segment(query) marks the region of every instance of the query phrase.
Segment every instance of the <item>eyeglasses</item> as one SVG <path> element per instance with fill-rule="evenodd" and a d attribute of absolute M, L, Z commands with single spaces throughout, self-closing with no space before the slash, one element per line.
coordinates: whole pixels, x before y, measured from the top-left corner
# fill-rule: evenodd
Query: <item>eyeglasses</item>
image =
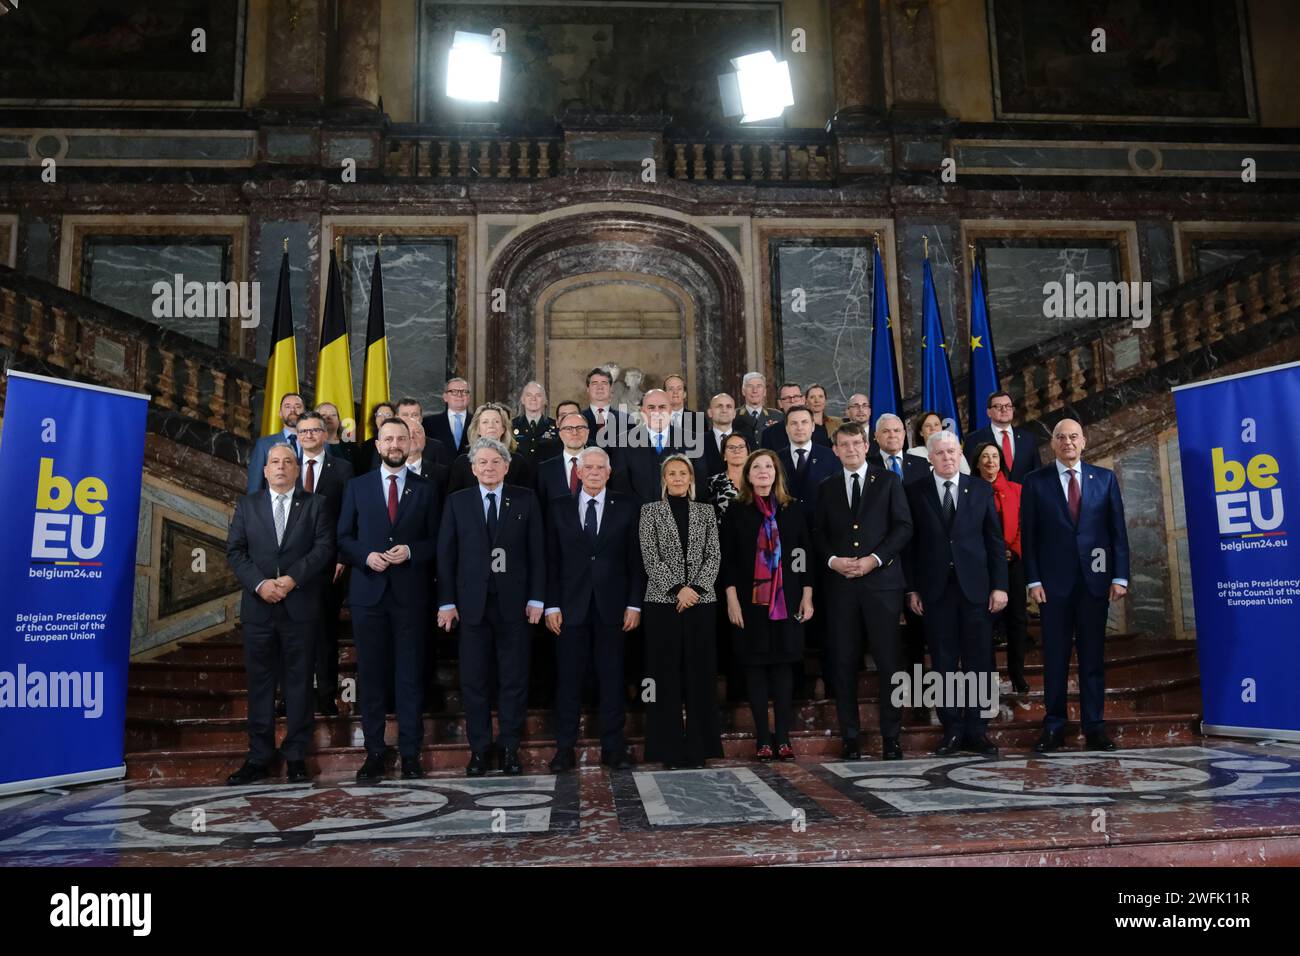
<path fill-rule="evenodd" d="M 1010 410 L 1014 408 L 1014 404 L 1007 402 L 993 404 L 987 407 L 997 410 Z"/>
<path fill-rule="evenodd" d="M 447 389 L 446 392 L 447 394 L 458 395 L 470 395 L 470 389 Z"/>
<path fill-rule="evenodd" d="M 869 409 L 870 407 L 869 403 L 851 403 L 847 405 L 847 409 Z"/>
<path fill-rule="evenodd" d="M 576 425 L 574 426 L 562 426 L 559 430 L 563 432 L 568 432 L 572 433 L 590 431 L 587 425 Z"/>
<path fill-rule="evenodd" d="M 325 432 L 325 429 L 314 427 L 304 428 L 300 427 L 296 430 L 298 434 L 320 434 Z"/>

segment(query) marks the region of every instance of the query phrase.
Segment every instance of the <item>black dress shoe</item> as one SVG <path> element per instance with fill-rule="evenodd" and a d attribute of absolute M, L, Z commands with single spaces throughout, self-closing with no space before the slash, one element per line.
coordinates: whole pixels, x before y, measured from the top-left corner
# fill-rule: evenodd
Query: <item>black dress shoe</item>
<path fill-rule="evenodd" d="M 961 735 L 957 734 L 945 734 L 940 744 L 935 750 L 936 755 L 946 757 L 957 753 L 961 750 L 962 740 Z"/>
<path fill-rule="evenodd" d="M 978 736 L 966 736 L 962 749 L 967 752 L 975 753 L 987 757 L 996 757 L 998 754 L 998 747 L 990 741 L 986 735 L 980 735 Z"/>
<path fill-rule="evenodd" d="M 602 751 L 601 758 L 601 764 L 616 770 L 625 770 L 633 768 L 634 762 L 629 752 L 625 748 L 617 751 Z"/>
<path fill-rule="evenodd" d="M 858 738 L 848 738 L 843 741 L 843 750 L 842 759 L 847 760 L 861 760 L 861 750 Z"/>
<path fill-rule="evenodd" d="M 1034 750 L 1039 753 L 1049 753 L 1060 749 L 1064 744 L 1064 735 L 1062 731 L 1054 732 L 1045 729 L 1035 745 Z"/>
<path fill-rule="evenodd" d="M 1085 735 L 1086 749 L 1092 751 L 1113 751 L 1117 749 L 1116 744 L 1106 735 L 1104 731 L 1097 731 Z"/>
<path fill-rule="evenodd" d="M 358 782 L 379 782 L 385 777 L 385 766 L 382 756 L 374 755 L 369 755 L 357 773 L 356 778 Z"/>
<path fill-rule="evenodd" d="M 333 698 L 327 697 L 322 697 L 317 700 L 315 709 L 317 713 L 327 716 L 338 716 L 340 712 L 337 702 Z"/>
<path fill-rule="evenodd" d="M 549 764 L 549 769 L 555 773 L 559 773 L 573 769 L 576 765 L 576 756 L 573 748 L 563 748 L 557 750 L 556 754 Z"/>
<path fill-rule="evenodd" d="M 246 760 L 240 768 L 228 776 L 226 781 L 227 785 L 246 785 L 269 777 L 269 772 L 266 766 Z"/>
<path fill-rule="evenodd" d="M 310 778 L 306 766 L 305 761 L 299 760 L 287 761 L 287 779 L 289 783 L 296 783 L 307 782 Z"/>
<path fill-rule="evenodd" d="M 473 753 L 466 767 L 466 776 L 471 777 L 480 777 L 485 775 L 488 769 L 488 757 L 486 753 Z"/>
<path fill-rule="evenodd" d="M 517 748 L 512 748 L 504 751 L 501 766 L 502 772 L 507 775 L 520 775 L 523 771 Z"/>
<path fill-rule="evenodd" d="M 418 755 L 413 757 L 401 757 L 401 775 L 402 779 L 418 779 L 426 776 Z"/>
<path fill-rule="evenodd" d="M 1013 677 L 1011 680 L 1012 687 L 1014 692 L 1020 694 L 1027 694 L 1030 690 L 1028 683 L 1023 677 L 1017 679 Z"/>
<path fill-rule="evenodd" d="M 283 717 L 287 716 L 286 704 L 284 698 L 276 699 L 275 706 L 275 713 L 277 717 Z"/>
<path fill-rule="evenodd" d="M 887 760 L 902 760 L 904 755 L 897 737 L 883 738 L 882 743 L 882 759 Z"/>

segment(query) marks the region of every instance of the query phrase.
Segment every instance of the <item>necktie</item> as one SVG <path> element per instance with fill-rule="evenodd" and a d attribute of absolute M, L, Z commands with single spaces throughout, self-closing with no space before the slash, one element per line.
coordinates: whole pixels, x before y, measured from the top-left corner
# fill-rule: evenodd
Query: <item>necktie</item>
<path fill-rule="evenodd" d="M 796 466 L 796 474 L 802 474 L 804 470 L 806 462 L 806 449 L 797 449 L 798 460 Z"/>
<path fill-rule="evenodd" d="M 662 454 L 663 450 L 663 436 L 661 432 L 656 435 L 656 450 L 657 454 Z"/>
<path fill-rule="evenodd" d="M 1010 430 L 1003 430 L 1001 438 L 1001 448 L 1005 469 L 1009 473 L 1013 466 L 1013 456 Z"/>
<path fill-rule="evenodd" d="M 598 528 L 597 524 L 596 503 L 595 499 L 588 499 L 584 525 L 584 529 L 593 544 L 596 542 Z"/>
<path fill-rule="evenodd" d="M 576 495 L 579 487 L 579 479 L 577 471 L 577 456 L 570 458 L 569 488 L 571 495 Z"/>
<path fill-rule="evenodd" d="M 952 486 L 953 482 L 950 480 L 944 480 L 944 496 L 942 506 L 944 521 L 947 526 L 951 526 L 955 512 L 955 504 L 952 493 Z"/>
<path fill-rule="evenodd" d="M 307 461 L 307 475 L 304 484 L 305 490 L 309 493 L 313 493 L 315 480 L 314 471 L 314 467 L 316 463 L 314 458 Z"/>
<path fill-rule="evenodd" d="M 495 540 L 498 524 L 498 516 L 495 492 L 489 492 L 486 497 L 488 503 L 487 520 L 487 527 L 490 538 Z"/>
<path fill-rule="evenodd" d="M 726 441 L 730 434 L 730 431 L 722 435 L 718 441 L 718 450 L 720 454 L 723 450 Z"/>
<path fill-rule="evenodd" d="M 398 510 L 398 500 L 397 475 L 390 475 L 389 478 L 390 483 L 387 502 L 388 514 L 390 520 L 390 524 L 395 524 Z"/>
<path fill-rule="evenodd" d="M 460 448 L 463 430 L 463 415 L 460 413 L 453 415 L 454 427 L 454 433 L 453 437 L 457 448 Z"/>
<path fill-rule="evenodd" d="M 852 487 L 850 505 L 851 513 L 856 514 L 860 508 L 861 498 L 861 487 L 859 474 L 855 472 L 852 477 Z"/>
<path fill-rule="evenodd" d="M 890 468 L 898 477 L 902 478 L 902 471 L 900 465 L 898 456 L 891 456 L 889 460 L 890 462 Z"/>
<path fill-rule="evenodd" d="M 1073 523 L 1077 526 L 1079 519 L 1081 507 L 1081 493 L 1075 469 L 1068 469 L 1069 481 L 1067 492 L 1067 499 L 1068 509 Z"/>
<path fill-rule="evenodd" d="M 290 434 L 288 437 L 288 441 L 296 456 L 301 457 L 297 439 L 295 434 Z"/>
<path fill-rule="evenodd" d="M 285 500 L 286 496 L 282 494 L 276 495 L 276 503 L 274 515 L 274 522 L 278 546 L 282 542 L 286 524 Z"/>
<path fill-rule="evenodd" d="M 596 409 L 596 419 L 598 427 L 604 427 L 606 420 L 605 411 L 603 407 Z"/>

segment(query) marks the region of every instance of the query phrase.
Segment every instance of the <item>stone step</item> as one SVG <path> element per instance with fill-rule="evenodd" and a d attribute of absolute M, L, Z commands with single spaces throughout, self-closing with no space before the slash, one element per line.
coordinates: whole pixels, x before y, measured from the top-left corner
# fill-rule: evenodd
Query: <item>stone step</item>
<path fill-rule="evenodd" d="M 127 750 L 206 750 L 242 746 L 246 740 L 246 698 L 229 698 L 242 712 L 211 717 L 134 715 L 127 720 Z M 1107 689 L 1105 712 L 1108 718 L 1123 718 L 1169 711 L 1192 712 L 1200 709 L 1199 679 L 1182 677 L 1140 687 L 1115 686 Z M 315 747 L 363 746 L 361 719 L 348 708 L 340 717 L 317 717 L 312 733 Z M 838 719 L 834 700 L 795 701 L 792 728 L 805 732 L 838 734 Z M 1000 698 L 1000 714 L 991 722 L 995 725 L 1026 721 L 1041 722 L 1045 714 L 1043 695 L 1039 691 L 1023 695 L 1012 694 Z M 439 712 L 424 717 L 424 737 L 435 744 L 462 743 L 467 739 L 464 715 L 457 712 Z M 720 709 L 722 732 L 753 734 L 754 718 L 747 704 L 721 704 Z M 546 709 L 532 709 L 527 712 L 524 731 L 528 737 L 554 737 L 554 712 Z M 872 695 L 858 699 L 859 722 L 865 733 L 879 728 L 879 701 Z M 632 737 L 644 733 L 645 712 L 637 706 L 628 710 L 626 732 Z M 931 710 L 906 708 L 903 715 L 907 726 L 929 727 Z M 596 736 L 598 723 L 596 713 L 587 711 L 580 716 L 579 736 Z M 1078 694 L 1071 692 L 1066 705 L 1071 721 L 1079 718 Z M 395 716 L 387 719 L 388 734 L 395 739 L 397 729 Z M 277 720 L 278 734 L 282 736 L 286 724 L 283 718 Z M 189 703 L 192 692 L 184 692 L 178 699 Z"/>
<path fill-rule="evenodd" d="M 166 785 L 208 785 L 220 782 L 243 762 L 246 750 L 242 746 L 207 750 L 181 751 L 162 749 L 127 754 L 127 779 Z M 1107 721 L 1107 731 L 1120 747 L 1172 746 L 1199 742 L 1199 717 L 1192 712 L 1114 718 Z M 306 763 L 312 775 L 345 779 L 359 768 L 365 754 L 355 747 L 327 747 L 308 755 Z M 1041 732 L 1040 724 L 1030 721 L 1019 721 L 990 727 L 990 738 L 1005 751 L 1028 752 Z M 461 771 L 469 757 L 466 744 L 427 744 L 421 752 L 424 769 Z M 798 756 L 838 756 L 841 745 L 838 737 L 828 732 L 794 731 L 790 740 Z M 900 741 L 906 756 L 921 756 L 932 751 L 942 736 L 938 727 L 913 727 L 905 729 Z M 553 739 L 528 739 L 519 751 L 526 773 L 543 773 L 554 752 Z M 754 752 L 753 736 L 737 732 L 723 737 L 724 754 L 731 758 L 749 758 Z M 599 741 L 581 740 L 578 756 L 581 766 L 596 766 L 599 760 Z M 865 756 L 877 754 L 880 739 L 870 734 L 863 739 Z M 629 744 L 637 760 L 643 756 L 643 740 L 629 737 Z M 1067 747 L 1083 746 L 1072 727 L 1067 740 Z"/>

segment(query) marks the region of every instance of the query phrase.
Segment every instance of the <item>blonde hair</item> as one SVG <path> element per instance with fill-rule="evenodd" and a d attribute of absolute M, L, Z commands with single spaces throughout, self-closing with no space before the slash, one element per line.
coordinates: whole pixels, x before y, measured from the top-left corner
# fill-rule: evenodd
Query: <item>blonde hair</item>
<path fill-rule="evenodd" d="M 695 476 L 695 471 L 690 461 L 684 454 L 676 453 L 667 456 L 662 463 L 660 468 L 661 490 L 661 501 L 666 501 L 668 496 L 666 483 L 664 477 L 667 467 L 674 462 L 680 462 L 686 466 L 691 477 L 688 492 L 688 499 L 694 502 L 696 493 Z"/>
<path fill-rule="evenodd" d="M 472 447 L 479 438 L 479 427 L 481 417 L 485 411 L 495 411 L 501 419 L 503 436 L 500 441 L 512 453 L 516 451 L 517 445 L 511 426 L 512 418 L 508 408 L 503 404 L 495 402 L 486 402 L 476 409 L 469 425 L 469 443 Z"/>

